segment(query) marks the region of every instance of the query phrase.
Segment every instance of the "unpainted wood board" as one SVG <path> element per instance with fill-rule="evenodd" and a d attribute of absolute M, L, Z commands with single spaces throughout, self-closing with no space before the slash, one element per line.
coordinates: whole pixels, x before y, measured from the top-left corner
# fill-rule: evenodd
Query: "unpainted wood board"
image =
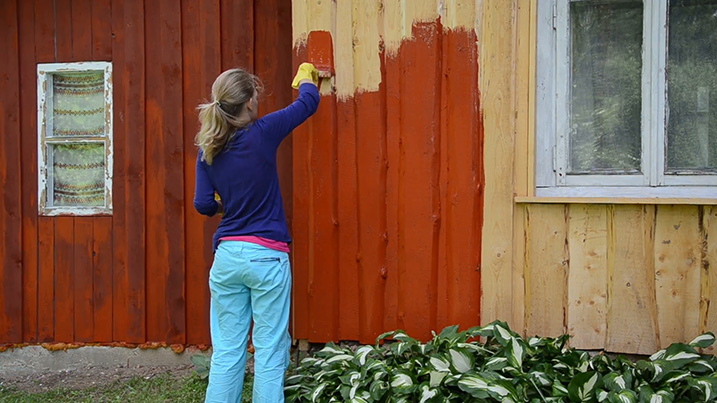
<path fill-rule="evenodd" d="M 524 196 L 530 193 L 528 186 L 529 182 L 529 177 L 534 168 L 529 165 L 531 152 L 529 148 L 529 117 L 528 109 L 531 102 L 529 98 L 530 90 L 530 75 L 535 66 L 530 64 L 530 53 L 531 15 L 537 11 L 531 9 L 531 1 L 524 1 L 516 3 L 516 27 L 515 40 L 516 62 L 515 73 L 516 77 L 515 100 L 516 119 L 515 128 L 515 176 L 514 183 L 516 196 Z"/>
<path fill-rule="evenodd" d="M 700 271 L 702 276 L 701 283 L 701 301 L 700 333 L 708 332 L 717 333 L 717 207 L 713 206 L 703 206 L 702 223 L 702 266 Z M 714 344 L 707 351 L 714 354 L 715 350 Z"/>
<path fill-rule="evenodd" d="M 21 111 L 21 153 L 20 157 L 22 165 L 21 174 L 22 232 L 22 269 L 23 341 L 33 343 L 38 342 L 39 308 L 38 220 L 37 163 L 37 81 L 36 72 L 34 3 L 27 1 L 19 1 L 18 6 L 19 54 L 20 107 Z"/>
<path fill-rule="evenodd" d="M 609 207 L 608 214 L 608 306 L 606 351 L 636 354 L 653 354 L 659 347 L 655 293 L 654 266 L 654 244 L 655 206 L 615 205 Z"/>
<path fill-rule="evenodd" d="M 527 232 L 528 226 L 526 221 L 528 216 L 527 210 L 527 206 L 521 205 L 517 205 L 514 211 L 513 234 L 513 248 L 512 271 L 511 275 L 512 281 L 512 290 L 513 306 L 511 312 L 511 317 L 506 321 L 511 329 L 524 336 L 526 335 L 526 296 L 527 250 Z"/>
<path fill-rule="evenodd" d="M 608 273 L 607 261 L 608 241 L 608 228 L 607 205 L 569 205 L 568 230 L 568 243 L 570 262 L 568 281 L 568 306 L 567 329 L 571 337 L 570 343 L 573 347 L 583 349 L 600 349 L 605 348 L 607 320 L 607 295 Z"/>
<path fill-rule="evenodd" d="M 112 51 L 114 68 L 113 102 L 115 110 L 114 133 L 113 224 L 113 339 L 133 343 L 146 342 L 146 301 L 145 282 L 146 270 L 145 253 L 146 183 L 145 154 L 146 131 L 145 114 L 145 61 L 144 2 L 140 0 L 112 0 L 112 30 L 115 34 Z"/>
<path fill-rule="evenodd" d="M 702 259 L 702 235 L 700 229 L 701 214 L 697 206 L 678 206 L 662 205 L 657 207 L 655 238 L 655 272 L 655 288 L 660 348 L 664 348 L 675 342 L 688 342 L 699 334 L 699 320 L 700 286 Z"/>
<path fill-rule="evenodd" d="M 526 262 L 525 285 L 526 292 L 525 303 L 526 336 L 555 337 L 564 334 L 566 329 L 566 310 L 569 261 L 567 246 L 568 229 L 567 214 L 567 206 L 561 205 L 537 205 L 526 208 Z"/>
<path fill-rule="evenodd" d="M 484 220 L 483 224 L 481 278 L 482 294 L 481 323 L 488 323 L 497 319 L 506 320 L 512 317 L 513 291 L 512 279 L 513 239 L 513 190 L 515 137 L 514 84 L 515 5 L 513 1 L 493 0 L 483 0 L 479 18 L 482 30 L 479 40 L 481 101 L 485 138 L 484 159 L 483 164 L 485 169 Z"/>
<path fill-rule="evenodd" d="M 20 120 L 21 114 L 20 95 L 19 48 L 18 5 L 16 0 L 0 3 L 0 47 L 5 51 L 0 63 L 0 127 L 0 178 L 2 178 L 3 194 L 0 200 L 0 231 L 3 235 L 0 246 L 0 343 L 18 343 L 22 341 L 23 286 L 22 245 L 22 190 L 21 186 L 22 170 L 20 135 L 21 125 Z"/>

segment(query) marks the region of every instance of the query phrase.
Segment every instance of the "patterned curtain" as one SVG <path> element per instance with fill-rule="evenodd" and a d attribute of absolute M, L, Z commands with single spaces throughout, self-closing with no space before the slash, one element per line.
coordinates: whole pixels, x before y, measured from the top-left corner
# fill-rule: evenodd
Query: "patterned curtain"
<path fill-rule="evenodd" d="M 104 75 L 102 71 L 53 74 L 53 85 L 52 137 L 105 137 Z M 51 144 L 52 164 L 53 206 L 101 206 L 105 204 L 105 148 L 103 142 L 85 143 Z"/>

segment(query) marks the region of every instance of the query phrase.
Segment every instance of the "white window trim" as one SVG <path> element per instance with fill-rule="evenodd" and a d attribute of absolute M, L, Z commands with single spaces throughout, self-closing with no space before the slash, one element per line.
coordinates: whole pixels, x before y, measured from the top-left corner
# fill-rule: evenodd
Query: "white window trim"
<path fill-rule="evenodd" d="M 40 215 L 48 216 L 69 215 L 77 216 L 108 215 L 112 213 L 113 142 L 112 74 L 112 62 L 79 62 L 75 63 L 61 63 L 37 64 L 38 84 L 37 94 L 38 102 L 38 211 Z M 96 71 L 99 70 L 104 71 L 105 120 L 106 136 L 99 138 L 88 138 L 76 137 L 64 139 L 53 138 L 47 135 L 48 121 L 53 117 L 47 112 L 52 110 L 52 86 L 48 76 L 54 73 L 61 72 Z M 105 205 L 87 207 L 75 206 L 71 207 L 65 206 L 58 207 L 48 206 L 47 200 L 52 197 L 52 189 L 48 189 L 48 167 L 52 165 L 51 155 L 48 151 L 48 145 L 64 143 L 102 143 L 105 147 Z"/>
<path fill-rule="evenodd" d="M 717 198 L 717 175 L 664 175 L 664 169 L 665 141 L 666 58 L 659 56 L 666 54 L 667 29 L 666 22 L 667 0 L 644 1 L 643 34 L 643 59 L 652 61 L 643 65 L 642 91 L 643 95 L 642 114 L 642 164 L 648 171 L 632 175 L 567 175 L 565 169 L 567 165 L 569 102 L 568 96 L 570 83 L 568 79 L 558 80 L 558 77 L 569 77 L 570 61 L 569 0 L 538 0 L 536 71 L 536 155 L 535 180 L 537 197 L 619 197 L 670 198 Z M 657 39 L 651 34 L 658 29 Z"/>

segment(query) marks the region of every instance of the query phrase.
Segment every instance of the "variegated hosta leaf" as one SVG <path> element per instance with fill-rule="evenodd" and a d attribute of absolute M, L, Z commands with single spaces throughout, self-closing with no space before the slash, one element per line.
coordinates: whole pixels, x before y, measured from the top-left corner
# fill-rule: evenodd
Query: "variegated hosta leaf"
<path fill-rule="evenodd" d="M 486 395 L 498 400 L 511 399 L 517 399 L 517 393 L 510 381 L 507 381 L 499 379 L 488 379 L 480 374 L 464 374 L 458 382 L 459 388 L 477 398 L 485 398 Z"/>
<path fill-rule="evenodd" d="M 611 373 L 603 376 L 603 382 L 606 388 L 612 391 L 619 392 L 627 388 L 628 387 L 627 382 L 623 374 L 615 373 Z"/>
<path fill-rule="evenodd" d="M 556 380 L 553 381 L 552 390 L 552 395 L 556 397 L 567 397 L 569 394 L 567 387 L 562 384 L 561 382 L 556 379 Z"/>
<path fill-rule="evenodd" d="M 429 388 L 428 386 L 424 385 L 421 389 L 421 397 L 419 403 L 424 403 L 430 399 L 436 396 L 438 393 L 436 389 Z"/>
<path fill-rule="evenodd" d="M 347 374 L 342 376 L 339 376 L 339 380 L 344 384 L 349 386 L 356 385 L 358 384 L 361 378 L 361 374 L 359 372 L 354 370 L 355 371 L 351 371 Z"/>
<path fill-rule="evenodd" d="M 458 325 L 454 325 L 452 326 L 448 326 L 443 329 L 436 337 L 439 338 L 447 339 L 451 339 L 457 336 L 459 327 Z"/>
<path fill-rule="evenodd" d="M 551 381 L 548 377 L 546 373 L 537 371 L 529 372 L 529 376 L 533 379 L 536 384 L 543 386 L 547 386 L 551 385 Z"/>
<path fill-rule="evenodd" d="M 706 348 L 714 344 L 715 340 L 715 335 L 711 332 L 707 332 L 697 337 L 690 342 L 689 345 L 696 348 Z"/>
<path fill-rule="evenodd" d="M 330 342 L 325 345 L 326 346 L 315 354 L 318 356 L 330 356 L 340 354 L 345 354 L 345 351 L 334 344 L 334 343 Z"/>
<path fill-rule="evenodd" d="M 417 340 L 408 336 L 405 332 L 401 331 L 397 331 L 397 332 L 393 334 L 393 339 L 395 340 L 407 342 L 417 342 Z"/>
<path fill-rule="evenodd" d="M 508 358 L 504 357 L 493 357 L 486 362 L 484 366 L 485 370 L 496 371 L 500 370 L 504 368 L 509 364 L 508 362 Z"/>
<path fill-rule="evenodd" d="M 352 360 L 354 356 L 347 354 L 338 354 L 340 355 L 335 355 L 327 359 L 326 362 L 328 364 L 333 364 L 337 362 Z"/>
<path fill-rule="evenodd" d="M 380 380 L 375 380 L 371 385 L 369 389 L 370 397 L 375 401 L 379 401 L 385 394 L 389 389 L 389 387 L 387 383 Z"/>
<path fill-rule="evenodd" d="M 436 371 L 443 372 L 449 372 L 450 370 L 450 362 L 446 359 L 442 357 L 435 355 L 431 357 L 429 361 L 431 365 Z"/>
<path fill-rule="evenodd" d="M 325 390 L 328 385 L 328 383 L 322 383 L 318 385 L 311 391 L 310 398 L 312 402 L 322 401 L 326 401 L 324 400 L 319 400 L 322 396 L 323 391 Z"/>
<path fill-rule="evenodd" d="M 403 373 L 399 372 L 392 376 L 390 384 L 392 388 L 397 388 L 408 387 L 413 386 L 414 382 L 410 375 Z"/>
<path fill-rule="evenodd" d="M 702 358 L 692 347 L 682 343 L 674 343 L 667 348 L 664 356 L 659 360 L 668 363 L 672 369 L 678 369 L 685 365 L 698 360 Z"/>
<path fill-rule="evenodd" d="M 454 369 L 459 373 L 465 373 L 472 369 L 474 361 L 473 357 L 470 353 L 463 351 L 455 349 L 451 349 L 449 352 L 452 364 Z"/>
<path fill-rule="evenodd" d="M 671 371 L 665 374 L 661 381 L 666 384 L 674 383 L 689 377 L 692 375 L 687 371 L 675 370 L 677 371 Z"/>
<path fill-rule="evenodd" d="M 365 345 L 360 347 L 356 350 L 354 354 L 357 361 L 360 366 L 361 366 L 365 365 L 367 358 L 370 353 L 374 351 L 374 347 L 372 346 Z"/>
<path fill-rule="evenodd" d="M 703 373 L 710 373 L 715 372 L 717 363 L 708 361 L 704 359 L 700 359 L 689 364 L 688 368 L 691 372 L 700 374 Z"/>
<path fill-rule="evenodd" d="M 592 400 L 595 395 L 596 395 L 598 382 L 600 379 L 600 375 L 596 372 L 590 371 L 587 372 L 576 374 L 570 382 L 568 386 L 568 392 L 569 396 L 572 401 L 585 402 Z"/>
<path fill-rule="evenodd" d="M 511 366 L 512 366 L 522 372 L 522 365 L 525 351 L 522 344 L 514 337 L 510 337 L 510 343 L 506 346 L 507 356 L 508 360 Z"/>
<path fill-rule="evenodd" d="M 624 390 L 620 392 L 611 391 L 607 393 L 607 401 L 611 403 L 638 403 L 638 396 L 634 391 L 630 390 Z"/>
<path fill-rule="evenodd" d="M 717 378 L 711 377 L 702 377 L 690 382 L 691 386 L 700 390 L 704 396 L 704 401 L 712 401 L 717 400 Z"/>
<path fill-rule="evenodd" d="M 431 371 L 429 377 L 430 377 L 429 384 L 431 387 L 438 387 L 446 376 L 448 376 L 449 372 L 445 372 Z"/>

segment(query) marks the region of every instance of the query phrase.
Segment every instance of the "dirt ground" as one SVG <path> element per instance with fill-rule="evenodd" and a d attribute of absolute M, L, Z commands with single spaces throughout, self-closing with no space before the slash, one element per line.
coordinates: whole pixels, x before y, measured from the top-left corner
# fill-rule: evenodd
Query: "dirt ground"
<path fill-rule="evenodd" d="M 174 377 L 181 378 L 189 376 L 195 370 L 192 364 L 182 366 L 154 366 L 150 367 L 140 366 L 133 367 L 119 366 L 112 368 L 95 367 L 89 366 L 64 370 L 38 372 L 21 376 L 7 377 L 0 372 L 0 386 L 16 389 L 31 393 L 41 393 L 56 389 L 60 387 L 78 390 L 108 385 L 116 381 L 124 381 L 136 377 L 142 377 L 148 379 L 167 373 Z"/>

